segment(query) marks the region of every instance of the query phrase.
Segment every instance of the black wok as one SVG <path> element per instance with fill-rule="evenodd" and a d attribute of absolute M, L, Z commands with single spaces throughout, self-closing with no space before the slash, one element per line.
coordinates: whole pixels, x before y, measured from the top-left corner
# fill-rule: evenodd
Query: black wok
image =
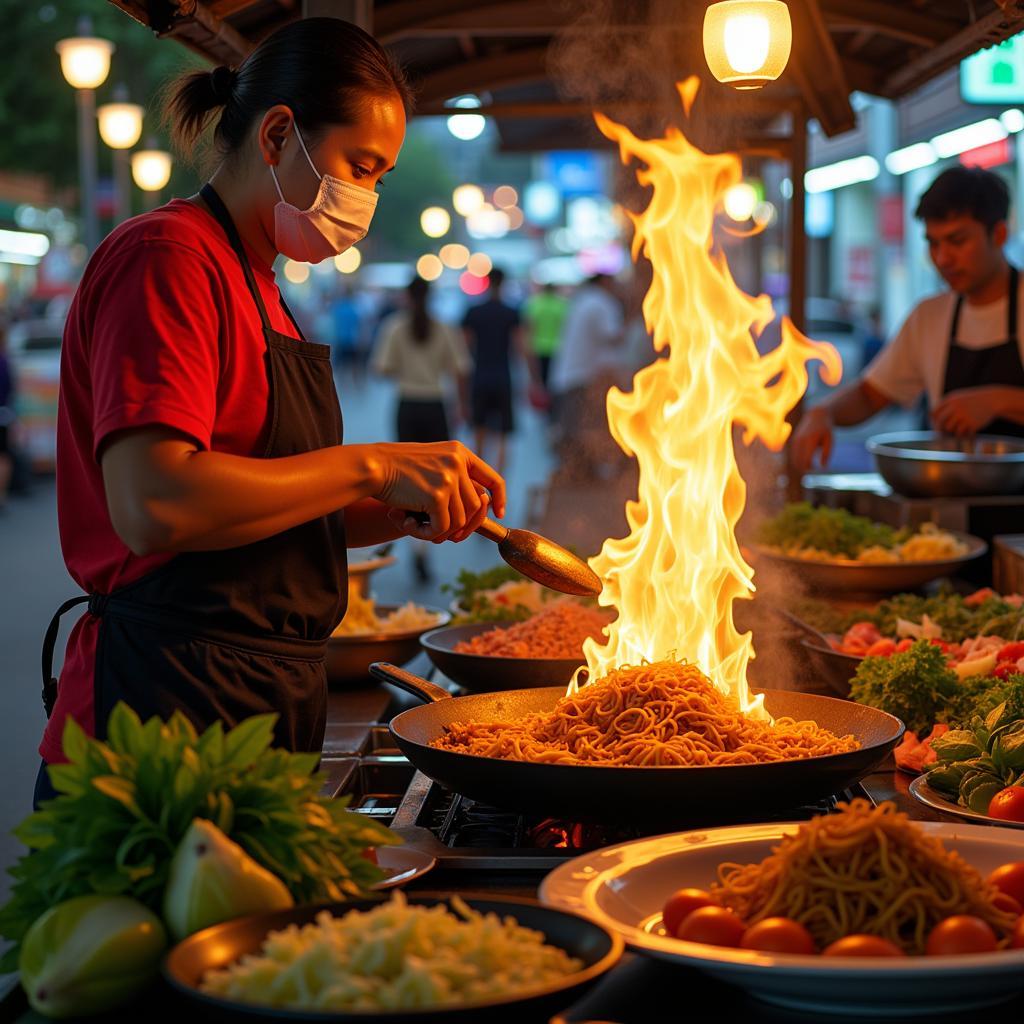
<path fill-rule="evenodd" d="M 577 668 L 585 663 L 582 650 L 577 658 L 553 658 L 547 659 L 502 657 L 464 653 L 455 650 L 456 645 L 479 635 L 501 627 L 501 623 L 478 623 L 459 626 L 436 628 L 422 635 L 419 640 L 434 665 L 449 678 L 463 688 L 475 693 L 500 691 L 530 687 L 560 686 L 564 692 Z"/>
<path fill-rule="evenodd" d="M 811 802 L 843 790 L 869 773 L 886 759 L 905 731 L 901 720 L 872 708 L 828 697 L 789 691 L 765 691 L 765 706 L 772 715 L 813 721 L 839 735 L 854 734 L 862 747 L 850 752 L 797 761 L 711 767 L 611 767 L 518 762 L 436 749 L 429 744 L 444 735 L 446 725 L 455 721 L 516 719 L 531 713 L 550 709 L 566 691 L 561 687 L 513 690 L 452 698 L 448 692 L 404 670 L 378 662 L 370 667 L 370 673 L 432 703 L 404 711 L 392 720 L 390 728 L 400 749 L 415 767 L 434 780 L 470 798 L 498 806 L 584 821 L 659 821 L 693 814 L 724 816 L 752 809 L 781 809 Z"/>

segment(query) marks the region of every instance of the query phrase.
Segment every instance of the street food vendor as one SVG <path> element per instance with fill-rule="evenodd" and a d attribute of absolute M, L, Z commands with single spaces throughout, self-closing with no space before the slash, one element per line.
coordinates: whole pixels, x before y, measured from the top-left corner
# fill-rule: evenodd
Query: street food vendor
<path fill-rule="evenodd" d="M 808 471 L 817 453 L 823 467 L 831 454 L 833 428 L 858 425 L 893 403 L 911 408 L 926 394 L 933 428 L 962 437 L 982 433 L 1024 437 L 1024 305 L 1021 276 L 1002 254 L 1008 232 L 1009 192 L 999 175 L 979 168 L 955 167 L 941 173 L 920 199 L 914 215 L 923 221 L 931 259 L 950 290 L 923 300 L 912 310 L 897 335 L 857 379 L 806 413 L 792 439 L 794 464 L 800 472 Z"/>
<path fill-rule="evenodd" d="M 169 110 L 181 147 L 193 151 L 207 126 L 214 123 L 214 173 L 199 192 L 122 224 L 94 252 L 71 307 L 64 336 L 60 389 L 57 483 L 61 542 L 68 571 L 87 593 L 87 610 L 71 631 L 54 706 L 40 748 L 44 763 L 62 760 L 62 727 L 69 714 L 90 734 L 102 736 L 112 706 L 124 700 L 143 718 L 183 711 L 200 729 L 219 718 L 227 726 L 264 711 L 277 713 L 276 743 L 297 751 L 320 751 L 326 723 L 325 645 L 346 610 L 346 547 L 372 546 L 405 534 L 437 542 L 467 538 L 491 508 L 504 515 L 504 484 L 499 474 L 459 443 L 345 445 L 328 347 L 306 339 L 278 292 L 272 267 L 277 256 L 315 264 L 347 250 L 365 235 L 378 201 L 377 186 L 394 166 L 405 136 L 409 91 L 401 71 L 373 37 L 340 19 L 314 18 L 292 22 L 265 39 L 237 70 L 222 67 L 186 75 L 170 95 Z M 45 643 L 43 677 L 49 679 L 59 611 Z M 48 775 L 40 771 L 36 800 L 50 795 Z"/>

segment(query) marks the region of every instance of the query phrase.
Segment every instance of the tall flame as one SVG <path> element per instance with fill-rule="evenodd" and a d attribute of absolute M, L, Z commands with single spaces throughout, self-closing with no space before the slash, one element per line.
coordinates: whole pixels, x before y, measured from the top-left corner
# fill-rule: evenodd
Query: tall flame
<path fill-rule="evenodd" d="M 608 423 L 619 446 L 639 463 L 638 499 L 627 504 L 628 537 L 608 540 L 589 563 L 605 584 L 599 602 L 619 611 L 603 646 L 589 639 L 584 648 L 590 679 L 598 679 L 619 666 L 658 660 L 673 654 L 699 666 L 719 689 L 736 697 L 748 713 L 766 717 L 759 698 L 751 699 L 745 673 L 754 653 L 750 633 L 740 634 L 733 624 L 732 603 L 753 593 L 753 571 L 740 552 L 734 531 L 746 502 L 746 486 L 738 470 L 733 443 L 733 423 L 742 424 L 745 445 L 758 438 L 775 451 L 783 446 L 791 429 L 784 419 L 807 388 L 809 360 L 822 360 L 821 378 L 837 384 L 842 369 L 838 353 L 829 345 L 808 340 L 784 318 L 781 344 L 762 357 L 754 340 L 775 316 L 768 296 L 750 297 L 734 283 L 723 254 L 714 250 L 712 226 L 726 190 L 741 180 L 741 162 L 735 154 L 706 154 L 694 146 L 674 127 L 661 139 L 639 140 L 626 128 L 597 113 L 599 130 L 619 145 L 622 162 L 638 159 L 637 181 L 654 189 L 650 204 L 640 215 L 630 215 L 634 225 L 633 256 L 643 252 L 653 264 L 653 280 L 642 307 L 657 352 L 668 354 L 635 374 L 631 393 L 612 388 L 607 397 Z M 695 78 L 678 86 L 687 112 L 697 89 Z"/>

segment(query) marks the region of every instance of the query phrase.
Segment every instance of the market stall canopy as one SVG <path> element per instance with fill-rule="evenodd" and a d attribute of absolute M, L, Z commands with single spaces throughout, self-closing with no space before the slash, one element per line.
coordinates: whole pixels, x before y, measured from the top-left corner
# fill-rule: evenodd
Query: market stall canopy
<path fill-rule="evenodd" d="M 304 14 L 333 14 L 359 22 L 397 54 L 417 87 L 420 114 L 440 114 L 452 98 L 472 92 L 483 99 L 480 112 L 496 118 L 505 150 L 538 150 L 600 144 L 590 118 L 596 97 L 565 69 L 585 53 L 607 53 L 612 40 L 624 65 L 640 45 L 656 45 L 666 81 L 706 72 L 698 45 L 705 4 L 694 0 L 619 0 L 593 5 L 554 0 L 231 0 L 110 0 L 160 36 L 172 38 L 214 62 L 236 66 L 267 33 Z M 896 100 L 979 49 L 995 44 L 1024 29 L 1024 0 L 790 0 L 794 42 L 791 63 L 781 78 L 758 94 L 744 94 L 745 112 L 758 111 L 766 126 L 781 113 L 801 110 L 818 119 L 825 134 L 834 135 L 853 128 L 855 117 L 849 98 L 853 90 Z M 599 98 L 609 106 L 642 108 L 650 103 L 641 82 L 631 91 L 627 80 L 616 96 Z M 663 66 L 666 52 L 676 66 Z"/>

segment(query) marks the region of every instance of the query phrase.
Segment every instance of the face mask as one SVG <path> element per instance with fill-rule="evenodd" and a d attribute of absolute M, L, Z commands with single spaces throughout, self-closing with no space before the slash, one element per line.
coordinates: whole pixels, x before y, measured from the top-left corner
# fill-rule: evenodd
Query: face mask
<path fill-rule="evenodd" d="M 345 251 L 365 236 L 379 198 L 376 192 L 362 188 L 329 175 L 320 175 L 312 161 L 296 125 L 296 136 L 310 166 L 320 179 L 320 186 L 313 204 L 305 211 L 285 201 L 273 164 L 270 168 L 280 199 L 275 208 L 274 242 L 278 251 L 290 259 L 315 264 Z"/>

